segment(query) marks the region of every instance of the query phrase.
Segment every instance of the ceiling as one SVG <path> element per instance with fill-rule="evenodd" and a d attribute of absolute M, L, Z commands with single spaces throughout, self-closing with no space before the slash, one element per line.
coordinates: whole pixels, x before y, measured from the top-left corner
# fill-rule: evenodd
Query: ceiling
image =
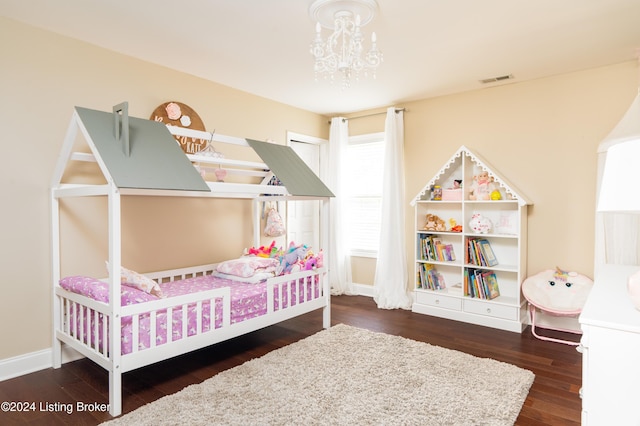
<path fill-rule="evenodd" d="M 310 20 L 308 9 L 312 0 L 34 0 L 0 0 L 0 15 L 187 73 L 260 96 L 317 113 L 333 115 L 395 105 L 400 106 L 405 102 L 502 84 L 507 84 L 637 59 L 640 46 L 640 0 L 378 0 L 378 14 L 364 29 L 366 37 L 375 30 L 384 59 L 375 79 L 361 79 L 346 90 L 325 80 L 315 80 L 309 46 L 314 36 L 315 23 Z M 482 85 L 479 80 L 512 74 L 515 79 Z"/>

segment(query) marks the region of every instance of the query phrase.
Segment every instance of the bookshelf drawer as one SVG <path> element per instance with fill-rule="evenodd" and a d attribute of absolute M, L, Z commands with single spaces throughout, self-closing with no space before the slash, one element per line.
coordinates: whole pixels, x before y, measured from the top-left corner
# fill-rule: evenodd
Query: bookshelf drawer
<path fill-rule="evenodd" d="M 501 305 L 495 303 L 478 300 L 470 300 L 464 300 L 464 310 L 471 313 L 488 316 L 510 320 L 519 320 L 519 311 L 518 307 Z"/>
<path fill-rule="evenodd" d="M 462 301 L 459 297 L 448 296 L 444 294 L 432 292 L 416 292 L 416 302 L 421 304 L 448 309 L 457 310 L 462 310 Z"/>

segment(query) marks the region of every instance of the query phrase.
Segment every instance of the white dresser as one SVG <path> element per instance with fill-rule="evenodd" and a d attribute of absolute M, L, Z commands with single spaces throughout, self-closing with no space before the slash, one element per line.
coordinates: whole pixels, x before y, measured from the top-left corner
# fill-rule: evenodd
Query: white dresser
<path fill-rule="evenodd" d="M 582 397 L 582 425 L 592 426 L 609 425 L 640 425 L 640 311 L 636 310 L 627 293 L 626 285 L 628 276 L 639 270 L 640 266 L 603 265 L 595 277 L 594 285 L 579 319 L 583 333 L 582 340 L 583 352 Z"/>

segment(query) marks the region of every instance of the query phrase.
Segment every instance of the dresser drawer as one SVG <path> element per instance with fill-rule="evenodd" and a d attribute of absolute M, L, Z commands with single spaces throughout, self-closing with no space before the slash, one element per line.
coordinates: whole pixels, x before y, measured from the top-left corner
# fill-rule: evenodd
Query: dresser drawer
<path fill-rule="evenodd" d="M 485 301 L 468 299 L 463 301 L 464 311 L 466 312 L 510 320 L 519 320 L 519 316 L 520 312 L 518 307 L 501 305 L 494 303 Z"/>
<path fill-rule="evenodd" d="M 458 297 L 452 296 L 448 296 L 442 293 L 428 292 L 416 292 L 416 303 L 437 307 L 442 308 L 456 310 L 460 311 L 462 308 L 462 300 Z"/>

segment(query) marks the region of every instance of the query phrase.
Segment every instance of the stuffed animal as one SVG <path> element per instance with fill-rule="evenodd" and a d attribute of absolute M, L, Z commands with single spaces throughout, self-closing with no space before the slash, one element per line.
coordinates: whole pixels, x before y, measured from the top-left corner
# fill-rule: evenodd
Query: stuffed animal
<path fill-rule="evenodd" d="M 462 232 L 463 228 L 462 229 L 462 225 L 458 225 L 456 220 L 454 218 L 450 218 L 449 220 L 450 226 L 450 231 L 453 232 Z"/>
<path fill-rule="evenodd" d="M 446 231 L 446 226 L 445 222 L 436 215 L 432 214 L 426 214 L 426 221 L 425 225 L 423 229 L 429 231 Z"/>
<path fill-rule="evenodd" d="M 482 171 L 476 176 L 474 176 L 474 179 L 470 187 L 469 200 L 489 200 L 491 192 L 495 189 L 493 181 L 493 178 L 489 177 L 489 173 L 486 171 Z"/>
<path fill-rule="evenodd" d="M 481 234 L 485 234 L 489 233 L 492 227 L 491 221 L 486 217 L 480 214 L 474 213 L 469 223 L 470 229 L 475 233 Z"/>
<path fill-rule="evenodd" d="M 296 260 L 293 265 L 289 265 L 288 270 L 285 270 L 284 273 L 293 273 L 305 270 L 312 270 L 317 268 L 321 266 L 320 263 L 322 259 L 322 249 L 317 257 L 311 250 L 308 250 L 306 256 L 302 259 Z"/>
<path fill-rule="evenodd" d="M 309 270 L 317 268 L 317 258 L 314 252 L 310 249 L 309 249 L 305 257 L 300 263 L 302 263 L 304 267 L 301 269 L 308 270 Z"/>
<path fill-rule="evenodd" d="M 304 270 L 311 270 L 317 268 L 318 262 L 317 263 L 317 258 L 314 256 L 310 256 L 312 257 L 308 257 L 304 262 Z"/>
<path fill-rule="evenodd" d="M 275 257 L 279 249 L 275 245 L 276 243 L 274 239 L 269 247 L 262 246 L 258 248 L 252 247 L 246 250 L 246 254 L 265 258 Z"/>
<path fill-rule="evenodd" d="M 323 267 L 324 263 L 324 254 L 322 249 L 321 248 L 316 256 L 317 263 L 317 267 L 319 268 Z"/>
<path fill-rule="evenodd" d="M 302 261 L 306 256 L 308 249 L 309 248 L 305 245 L 296 246 L 294 242 L 291 242 L 288 249 L 286 253 L 281 256 L 280 264 L 276 271 L 277 275 L 280 275 L 284 273 L 290 273 L 295 264 L 299 261 Z"/>

